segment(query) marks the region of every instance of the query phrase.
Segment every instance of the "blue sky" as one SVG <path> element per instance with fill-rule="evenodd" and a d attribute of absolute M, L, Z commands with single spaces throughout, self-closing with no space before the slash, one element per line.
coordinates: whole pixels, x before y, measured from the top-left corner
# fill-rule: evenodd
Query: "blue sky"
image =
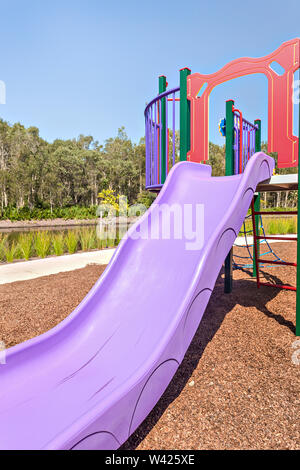
<path fill-rule="evenodd" d="M 157 76 L 165 73 L 170 87 L 177 86 L 179 79 L 178 70 L 187 65 L 193 72 L 212 73 L 231 60 L 243 56 L 257 57 L 270 53 L 286 40 L 300 36 L 300 0 L 265 0 L 246 2 L 241 0 L 163 1 L 152 0 L 147 2 L 138 1 L 66 0 L 13 0 L 9 2 L 1 0 L 0 31 L 0 79 L 7 84 L 7 103 L 0 106 L 0 117 L 13 123 L 18 121 L 27 126 L 39 126 L 41 136 L 49 141 L 59 138 L 73 138 L 81 134 L 92 135 L 102 143 L 107 138 L 116 135 L 118 127 L 124 125 L 129 136 L 136 142 L 144 133 L 143 109 L 145 105 L 157 92 Z M 225 99 L 233 98 L 249 120 L 260 117 L 263 121 L 263 137 L 266 138 L 267 85 L 265 77 L 252 76 L 230 82 L 212 92 L 210 106 L 210 139 L 218 143 L 224 143 L 217 129 L 218 120 L 224 115 Z"/>

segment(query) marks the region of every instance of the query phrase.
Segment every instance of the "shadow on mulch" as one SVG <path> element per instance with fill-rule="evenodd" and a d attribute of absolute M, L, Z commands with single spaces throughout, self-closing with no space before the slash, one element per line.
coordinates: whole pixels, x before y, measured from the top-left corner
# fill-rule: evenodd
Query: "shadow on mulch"
<path fill-rule="evenodd" d="M 159 420 L 170 404 L 179 396 L 198 364 L 204 352 L 206 347 L 212 340 L 227 315 L 237 304 L 243 307 L 254 308 L 261 312 L 269 318 L 274 320 L 295 334 L 295 327 L 294 323 L 285 319 L 282 315 L 271 312 L 266 305 L 277 296 L 280 290 L 276 288 L 269 287 L 257 289 L 256 283 L 247 279 L 235 279 L 233 285 L 233 292 L 230 294 L 224 294 L 224 282 L 222 278 L 222 268 L 210 300 L 197 331 L 186 353 L 182 362 L 172 380 L 161 398 L 145 420 L 123 445 L 118 450 L 135 450 Z M 281 280 L 277 276 L 261 271 L 268 283 L 281 284 Z M 249 295 L 241 297 L 240 292 L 248 289 Z M 242 269 L 243 272 L 252 276 L 252 272 Z"/>
<path fill-rule="evenodd" d="M 294 335 L 296 332 L 296 328 L 294 323 L 285 319 L 282 315 L 275 314 L 269 310 L 266 306 L 267 303 L 275 297 L 280 291 L 277 287 L 271 288 L 273 287 L 260 286 L 263 291 L 263 299 L 260 295 L 257 300 L 260 300 L 257 302 L 247 302 L 247 298 L 241 300 L 246 300 L 246 302 L 241 303 L 239 298 L 239 304 L 246 307 L 254 307 L 260 311 L 268 317 L 273 319 L 277 321 L 280 325 L 287 327 Z M 278 285 L 282 285 L 282 282 L 280 278 L 261 269 L 260 272 L 264 277 L 264 281 L 269 283 Z M 237 288 L 245 286 L 245 285 L 242 286 L 243 281 L 240 280 L 236 281 L 235 279 L 234 284 Z M 245 269 L 240 270 L 252 277 L 252 271 Z M 290 283 L 286 283 L 287 287 L 292 285 Z M 261 298 L 264 302 L 260 303 Z"/>

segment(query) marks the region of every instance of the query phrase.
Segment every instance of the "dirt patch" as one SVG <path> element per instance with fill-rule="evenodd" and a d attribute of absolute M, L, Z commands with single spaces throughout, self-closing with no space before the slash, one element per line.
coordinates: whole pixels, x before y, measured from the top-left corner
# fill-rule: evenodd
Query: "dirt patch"
<path fill-rule="evenodd" d="M 234 291 L 230 294 L 224 295 L 222 273 L 219 277 L 202 321 L 184 360 L 163 396 L 145 421 L 124 445 L 125 449 L 300 449 L 300 367 L 292 363 L 293 343 L 295 339 L 295 293 L 268 287 L 257 289 L 255 281 L 247 271 L 234 271 Z M 86 294 L 104 270 L 104 266 L 90 266 L 76 271 L 0 286 L 0 338 L 10 346 L 39 334 L 53 327 L 69 314 Z M 295 285 L 295 267 L 267 267 L 263 269 L 264 277 L 270 282 Z M 296 243 L 277 243 L 271 245 L 277 254 L 286 260 L 294 261 L 296 257 Z"/>

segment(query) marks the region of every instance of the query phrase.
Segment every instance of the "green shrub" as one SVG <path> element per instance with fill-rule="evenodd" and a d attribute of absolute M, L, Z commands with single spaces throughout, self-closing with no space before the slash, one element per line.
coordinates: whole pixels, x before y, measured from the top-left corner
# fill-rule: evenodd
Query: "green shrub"
<path fill-rule="evenodd" d="M 156 194 L 153 193 L 149 191 L 143 191 L 138 195 L 137 199 L 137 203 L 143 204 L 147 209 L 149 208 L 156 198 Z"/>
<path fill-rule="evenodd" d="M 27 220 L 49 220 L 57 218 L 61 218 L 65 220 L 74 219 L 91 219 L 96 218 L 96 214 L 97 206 L 84 207 L 76 206 L 59 208 L 53 208 L 53 211 L 49 208 L 32 208 L 26 207 L 18 208 L 11 206 L 4 208 L 0 221 L 1 220 L 22 221 Z"/>

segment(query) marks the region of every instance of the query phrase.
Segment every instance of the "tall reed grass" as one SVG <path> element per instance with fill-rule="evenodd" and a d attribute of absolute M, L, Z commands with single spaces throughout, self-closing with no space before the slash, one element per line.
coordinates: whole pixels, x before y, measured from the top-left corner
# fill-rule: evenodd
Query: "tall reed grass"
<path fill-rule="evenodd" d="M 96 240 L 95 231 L 90 230 L 85 228 L 86 229 L 82 229 L 79 233 L 79 238 L 81 249 L 84 251 L 88 251 L 96 247 Z"/>
<path fill-rule="evenodd" d="M 20 253 L 21 257 L 23 257 L 27 261 L 30 257 L 32 253 L 33 239 L 33 234 L 31 233 L 24 233 L 26 234 L 21 234 L 18 239 L 18 246 Z"/>
<path fill-rule="evenodd" d="M 278 218 L 268 217 L 264 216 L 263 219 L 263 224 L 266 236 L 267 235 L 297 234 L 297 218 L 289 216 L 290 217 L 284 217 Z M 245 224 L 246 231 L 252 232 L 252 221 L 248 219 Z M 239 235 L 241 236 L 243 235 L 242 230 Z M 260 230 L 260 235 L 262 235 L 262 230 Z M 250 232 L 249 235 L 253 235 Z"/>
<path fill-rule="evenodd" d="M 49 254 L 51 245 L 51 237 L 48 231 L 39 231 L 41 232 L 36 233 L 34 240 L 34 245 L 37 256 L 41 258 L 44 258 Z"/>
<path fill-rule="evenodd" d="M 74 231 L 68 230 L 67 234 L 65 237 L 65 243 L 67 247 L 68 253 L 71 254 L 75 253 L 76 250 L 78 245 L 78 236 Z"/>
<path fill-rule="evenodd" d="M 4 249 L 4 255 L 7 262 L 9 263 L 15 261 L 13 260 L 19 257 L 17 256 L 18 250 L 18 246 L 17 246 L 14 241 L 12 244 L 6 243 L 5 242 Z"/>
<path fill-rule="evenodd" d="M 52 244 L 54 252 L 54 253 L 56 256 L 60 256 L 64 253 L 65 245 L 64 235 L 62 234 L 55 234 L 52 240 Z"/>
<path fill-rule="evenodd" d="M 6 262 L 10 262 L 16 259 L 23 259 L 27 260 L 33 257 L 37 257 L 44 258 L 49 255 L 54 255 L 59 256 L 65 253 L 72 254 L 79 250 L 84 251 L 99 249 L 111 248 L 117 245 L 122 235 L 122 230 L 116 234 L 112 231 L 108 229 L 96 230 L 96 227 L 86 227 L 74 230 L 70 229 L 66 231 L 59 232 L 55 231 L 41 231 L 34 233 L 31 232 L 18 234 L 0 234 L 0 260 Z M 264 217 L 263 222 L 266 234 L 274 235 L 277 234 L 289 234 L 297 232 L 297 218 L 292 216 L 290 217 Z M 252 230 L 252 223 L 250 219 L 246 219 L 246 230 Z"/>

